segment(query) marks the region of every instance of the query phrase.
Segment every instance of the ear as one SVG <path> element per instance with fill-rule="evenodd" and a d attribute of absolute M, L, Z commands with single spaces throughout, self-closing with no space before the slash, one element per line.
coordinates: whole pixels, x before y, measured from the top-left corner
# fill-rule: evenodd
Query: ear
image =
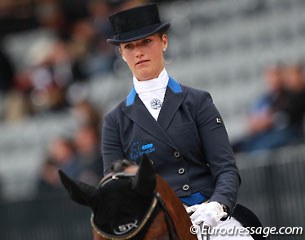
<path fill-rule="evenodd" d="M 156 186 L 156 174 L 154 170 L 153 166 L 151 162 L 148 158 L 147 155 L 144 154 L 140 163 L 140 165 L 136 175 L 133 181 L 133 188 L 140 194 L 144 196 L 151 196 Z"/>
<path fill-rule="evenodd" d="M 165 52 L 168 46 L 168 39 L 167 34 L 164 33 L 162 36 L 162 43 L 163 51 Z"/>
<path fill-rule="evenodd" d="M 89 185 L 78 181 L 75 181 L 70 178 L 61 170 L 58 170 L 61 182 L 68 191 L 72 200 L 82 205 L 88 206 L 91 207 L 92 203 L 97 191 L 95 187 Z"/>

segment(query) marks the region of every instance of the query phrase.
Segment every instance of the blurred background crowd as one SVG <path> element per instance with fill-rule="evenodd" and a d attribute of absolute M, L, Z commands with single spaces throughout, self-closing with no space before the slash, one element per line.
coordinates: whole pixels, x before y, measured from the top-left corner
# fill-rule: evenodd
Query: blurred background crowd
<path fill-rule="evenodd" d="M 70 134 L 54 136 L 47 144 L 45 159 L 37 186 L 37 196 L 55 192 L 60 188 L 57 169 L 61 168 L 73 177 L 94 184 L 98 182 L 103 173 L 102 162 L 100 150 L 100 130 L 103 116 L 102 105 L 96 106 L 88 100 L 88 81 L 96 76 L 100 77 L 112 73 L 114 69 L 114 63 L 118 56 L 113 46 L 107 44 L 105 40 L 113 35 L 109 26 L 108 16 L 115 12 L 149 2 L 144 0 L 63 0 L 19 1 L 1 0 L 0 7 L 0 77 L 1 105 L 0 120 L 4 125 L 10 125 L 39 116 L 68 111 L 77 119 L 78 128 Z"/>
<path fill-rule="evenodd" d="M 106 74 L 112 71 L 116 54 L 112 46 L 106 44 L 106 39 L 112 35 L 108 21 L 108 16 L 116 11 L 135 6 L 143 2 L 139 0 L 128 1 L 108 0 L 110 1 L 92 0 L 86 1 L 82 0 L 72 1 L 66 0 L 16 1 L 2 0 L 0 7 L 1 53 L 1 91 L 5 96 L 3 103 L 2 120 L 8 122 L 18 121 L 23 118 L 43 113 L 47 111 L 61 111 L 83 100 L 86 81 L 96 75 Z M 11 49 L 14 53 L 6 51 L 7 44 L 2 42 L 15 41 L 18 49 Z M 13 36 L 12 39 L 7 40 L 6 36 Z M 27 38 L 27 33 L 31 35 Z"/>
<path fill-rule="evenodd" d="M 245 137 L 239 141 L 233 143 L 233 150 L 236 152 L 251 152 L 259 150 L 270 150 L 292 144 L 297 144 L 304 143 L 304 134 L 305 98 L 305 74 L 303 65 L 301 62 L 287 65 L 277 64 L 279 65 L 269 66 L 264 70 L 265 92 L 254 101 L 253 106 L 250 107 L 248 123 L 246 129 Z"/>
<path fill-rule="evenodd" d="M 6 213 L 4 209 L 16 208 L 16 204 L 31 204 L 37 208 L 34 212 L 39 212 L 37 203 L 49 203 L 63 193 L 56 170 L 62 169 L 72 177 L 91 184 L 97 184 L 103 173 L 100 144 L 103 115 L 126 96 L 130 88 L 130 76 L 116 49 L 105 42 L 112 34 L 107 17 L 115 12 L 145 3 L 159 2 L 162 16 L 172 24 L 169 33 L 169 48 L 166 54 L 169 73 L 180 82 L 209 91 L 224 119 L 239 166 L 249 189 L 241 189 L 241 200 L 251 203 L 266 223 L 276 224 L 279 220 L 266 210 L 266 204 L 279 213 L 288 201 L 286 197 L 281 204 L 278 197 L 284 188 L 276 189 L 276 185 L 287 186 L 279 181 L 280 171 L 274 164 L 289 164 L 284 169 L 293 169 L 284 176 L 292 178 L 284 182 L 294 182 L 295 186 L 305 180 L 298 175 L 305 161 L 304 145 L 305 83 L 305 5 L 303 0 L 168 0 L 161 1 L 134 0 L 0 0 L 0 203 L 0 213 L 7 219 L 14 219 L 13 209 Z M 263 200 L 254 202 L 252 196 L 256 196 L 258 179 L 265 186 L 269 186 Z M 298 210 L 305 195 L 303 190 L 294 204 Z M 7 239 L 26 239 L 8 232 Z M 68 239 L 62 232 L 53 239 Z M 278 191 L 269 196 L 271 188 Z M 11 226 L 17 222 L 11 220 Z M 37 239 L 28 233 L 31 239 Z M 268 166 L 262 170 L 261 165 Z M 273 173 L 269 168 L 272 164 Z M 277 203 L 281 205 L 276 209 Z"/>

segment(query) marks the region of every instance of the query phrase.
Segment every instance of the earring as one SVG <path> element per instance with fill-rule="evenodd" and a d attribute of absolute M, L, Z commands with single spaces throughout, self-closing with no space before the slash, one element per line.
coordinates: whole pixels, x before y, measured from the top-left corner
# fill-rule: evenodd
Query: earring
<path fill-rule="evenodd" d="M 167 51 L 166 50 L 166 48 L 163 48 L 163 52 Z"/>

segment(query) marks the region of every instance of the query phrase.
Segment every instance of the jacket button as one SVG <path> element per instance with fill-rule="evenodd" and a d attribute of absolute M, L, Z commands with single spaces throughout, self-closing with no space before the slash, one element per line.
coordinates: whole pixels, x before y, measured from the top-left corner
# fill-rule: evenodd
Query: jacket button
<path fill-rule="evenodd" d="M 180 152 L 176 151 L 175 151 L 173 155 L 174 155 L 175 158 L 179 158 L 180 156 Z"/>
<path fill-rule="evenodd" d="M 178 172 L 180 175 L 184 174 L 185 170 L 184 168 L 180 168 L 178 171 Z"/>
<path fill-rule="evenodd" d="M 185 191 L 189 190 L 189 185 L 185 184 L 186 185 L 183 185 L 182 189 Z"/>

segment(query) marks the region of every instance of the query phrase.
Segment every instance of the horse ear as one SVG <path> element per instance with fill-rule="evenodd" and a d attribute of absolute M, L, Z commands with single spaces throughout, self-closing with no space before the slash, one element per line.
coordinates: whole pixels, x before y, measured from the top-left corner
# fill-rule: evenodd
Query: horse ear
<path fill-rule="evenodd" d="M 144 196 L 151 196 L 156 186 L 156 174 L 153 166 L 151 162 L 148 158 L 147 155 L 144 154 L 141 161 L 136 175 L 133 181 L 133 188 L 140 194 Z"/>
<path fill-rule="evenodd" d="M 69 177 L 61 170 L 58 170 L 61 182 L 68 191 L 71 199 L 79 204 L 91 207 L 92 201 L 97 192 L 96 188 L 85 183 L 73 180 Z"/>

